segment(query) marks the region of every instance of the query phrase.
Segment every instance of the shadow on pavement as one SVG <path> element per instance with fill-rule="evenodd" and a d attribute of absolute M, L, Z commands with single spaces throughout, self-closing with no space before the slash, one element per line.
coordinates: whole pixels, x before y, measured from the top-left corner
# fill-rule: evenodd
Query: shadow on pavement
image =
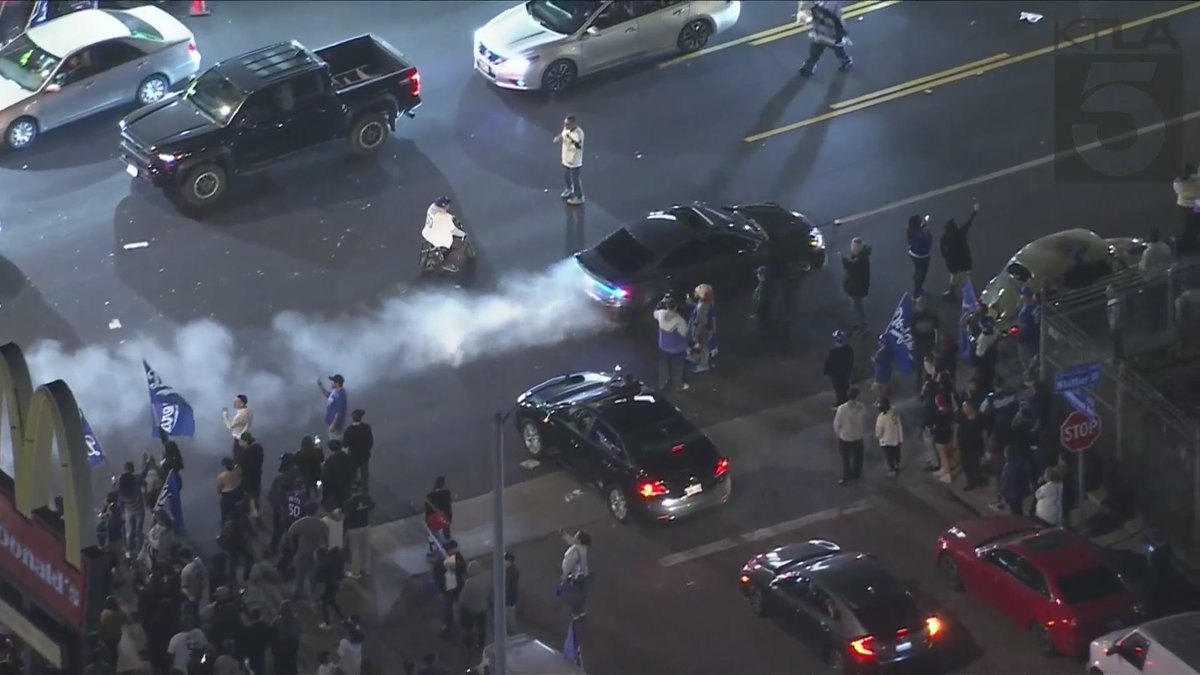
<path fill-rule="evenodd" d="M 131 107 L 121 106 L 49 131 L 39 137 L 29 149 L 19 152 L 0 151 L 0 168 L 17 170 L 48 171 L 75 168 L 104 162 L 111 159 L 117 155 L 120 139 L 117 124 L 122 117 L 130 112 Z"/>
<path fill-rule="evenodd" d="M 75 330 L 51 307 L 38 289 L 32 286 L 27 276 L 9 259 L 0 254 L 0 318 L 9 317 L 5 321 L 5 341 L 14 341 L 27 348 L 39 340 L 52 340 L 60 342 L 70 351 L 83 345 Z"/>

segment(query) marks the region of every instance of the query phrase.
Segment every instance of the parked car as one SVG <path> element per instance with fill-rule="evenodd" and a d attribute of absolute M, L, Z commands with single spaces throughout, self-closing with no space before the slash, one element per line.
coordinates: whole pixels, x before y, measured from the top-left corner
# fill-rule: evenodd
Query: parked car
<path fill-rule="evenodd" d="M 809 541 L 780 547 L 753 557 L 742 567 L 738 585 L 756 615 L 774 617 L 798 636 L 836 673 L 871 673 L 900 666 L 922 667 L 922 672 L 934 671 L 937 657 L 936 649 L 942 633 L 942 621 L 938 616 L 921 608 L 911 592 L 898 581 L 870 554 L 846 551 L 835 543 L 824 540 Z"/>
<path fill-rule="evenodd" d="M 506 657 L 507 672 L 511 675 L 586 675 L 584 668 L 571 661 L 559 650 L 529 635 L 519 634 L 508 637 L 508 649 Z M 494 662 L 495 643 L 487 645 L 482 651 L 480 662 L 474 670 L 468 672 L 483 673 L 489 672 Z"/>
<path fill-rule="evenodd" d="M 767 264 L 801 275 L 823 267 L 827 257 L 824 237 L 818 228 L 802 214 L 771 203 L 730 206 L 713 206 L 697 202 L 650 213 L 639 221 L 617 230 L 590 248 L 576 254 L 575 259 L 588 277 L 586 292 L 595 300 L 618 314 L 626 315 L 653 305 L 668 291 L 689 291 L 699 283 L 719 284 L 725 289 L 754 284 L 756 267 Z"/>
<path fill-rule="evenodd" d="M 1045 236 L 1028 243 L 1012 256 L 1003 270 L 988 283 L 979 298 L 990 308 L 1000 330 L 1007 331 L 1016 325 L 1016 316 L 1020 306 L 1019 294 L 1023 287 L 1029 287 L 1040 294 L 1072 290 L 1066 282 L 1068 273 L 1074 263 L 1073 256 L 1082 255 L 1083 264 L 1090 269 L 1081 276 L 1096 284 L 1108 275 L 1137 264 L 1146 244 L 1139 238 L 1103 238 L 1093 232 L 1083 229 L 1071 229 Z"/>
<path fill-rule="evenodd" d="M 941 575 L 950 586 L 974 595 L 1029 632 L 1035 645 L 1044 655 L 1061 654 L 1076 657 L 1084 654 L 1092 638 L 1142 621 L 1144 610 L 1135 594 L 1107 563 L 1098 547 L 1083 536 L 1061 528 L 1043 528 L 1031 520 L 1015 515 L 998 515 L 961 523 L 949 529 L 937 542 L 936 562 Z"/>
<path fill-rule="evenodd" d="M 0 47 L 15 38 L 28 29 L 64 15 L 80 10 L 97 8 L 98 4 L 95 0 L 0 0 Z"/>
<path fill-rule="evenodd" d="M 1144 623 L 1132 630 L 1124 629 L 1107 634 L 1092 641 L 1089 652 L 1088 675 L 1199 675 L 1200 669 L 1200 612 L 1189 612 L 1165 617 Z"/>
<path fill-rule="evenodd" d="M 155 6 L 147 6 L 126 10 L 87 9 L 67 14 L 30 29 L 0 49 L 0 128 L 5 129 L 5 143 L 10 150 L 28 149 L 41 133 L 112 107 L 134 103 L 145 106 L 166 98 L 172 87 L 193 75 L 199 69 L 200 57 L 191 31 L 175 18 Z"/>
<path fill-rule="evenodd" d="M 502 12 L 474 34 L 474 61 L 476 70 L 495 85 L 506 89 L 562 91 L 572 86 L 579 77 L 636 60 L 671 51 L 691 52 L 703 48 L 712 36 L 734 27 L 740 15 L 741 1 L 702 1 L 662 0 L 658 1 L 530 0 Z"/>
<path fill-rule="evenodd" d="M 184 93 L 136 111 L 121 121 L 121 156 L 131 177 L 145 179 L 179 197 L 187 207 L 210 207 L 220 201 L 233 178 L 267 169 L 286 157 L 335 141 L 345 141 L 352 152 L 365 156 L 381 150 L 401 114 L 411 117 L 421 102 L 420 72 L 389 44 L 371 35 L 364 35 L 312 51 L 295 41 L 273 44 L 215 64 L 195 80 Z"/>
<path fill-rule="evenodd" d="M 534 458 L 555 461 L 583 482 L 604 492 L 611 514 L 622 523 L 639 516 L 659 521 L 669 521 L 727 503 L 731 493 L 730 461 L 719 453 L 711 440 L 662 395 L 619 373 L 582 372 L 561 376 L 537 385 L 518 396 L 515 422 L 527 452 Z"/>

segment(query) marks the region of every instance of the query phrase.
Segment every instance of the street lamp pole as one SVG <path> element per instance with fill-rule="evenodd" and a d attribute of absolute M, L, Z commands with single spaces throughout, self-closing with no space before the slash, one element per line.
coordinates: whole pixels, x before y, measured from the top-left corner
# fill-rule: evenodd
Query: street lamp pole
<path fill-rule="evenodd" d="M 494 417 L 494 427 L 495 437 L 492 461 L 493 493 L 493 540 L 494 544 L 493 565 L 493 615 L 494 629 L 492 675 L 507 675 L 507 651 L 508 641 L 506 615 L 504 505 L 504 425 L 507 419 L 508 414 L 496 413 Z"/>

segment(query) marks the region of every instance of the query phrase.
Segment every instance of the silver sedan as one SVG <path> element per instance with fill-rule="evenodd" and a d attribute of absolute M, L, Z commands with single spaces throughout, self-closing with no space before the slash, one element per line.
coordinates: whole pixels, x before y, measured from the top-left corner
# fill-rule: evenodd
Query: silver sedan
<path fill-rule="evenodd" d="M 60 17 L 30 29 L 0 49 L 0 124 L 6 146 L 12 150 L 27 149 L 43 132 L 106 109 L 129 103 L 146 105 L 160 100 L 169 94 L 171 87 L 196 73 L 201 59 L 190 30 L 172 16 L 151 5 L 127 10 L 88 9 Z"/>
<path fill-rule="evenodd" d="M 740 16 L 741 2 L 731 0 L 681 1 L 677 0 L 617 1 L 591 0 L 531 0 L 503 12 L 475 33 L 473 58 L 476 70 L 499 87 L 511 89 L 561 91 L 571 86 L 579 76 L 669 51 L 694 52 L 704 47 L 712 36 L 734 26 Z"/>

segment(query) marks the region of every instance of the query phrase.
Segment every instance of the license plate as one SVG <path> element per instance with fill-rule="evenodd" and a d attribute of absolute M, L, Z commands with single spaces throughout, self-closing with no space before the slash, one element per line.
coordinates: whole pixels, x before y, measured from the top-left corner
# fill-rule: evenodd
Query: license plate
<path fill-rule="evenodd" d="M 139 172 L 137 168 L 131 164 L 127 164 L 126 169 L 126 173 L 135 178 L 138 177 Z"/>
<path fill-rule="evenodd" d="M 900 653 L 910 651 L 912 648 L 912 643 L 908 641 L 897 643 L 896 648 L 896 652 Z"/>
<path fill-rule="evenodd" d="M 702 492 L 704 488 L 699 484 L 694 484 L 686 487 L 685 490 L 685 496 L 692 496 Z"/>

